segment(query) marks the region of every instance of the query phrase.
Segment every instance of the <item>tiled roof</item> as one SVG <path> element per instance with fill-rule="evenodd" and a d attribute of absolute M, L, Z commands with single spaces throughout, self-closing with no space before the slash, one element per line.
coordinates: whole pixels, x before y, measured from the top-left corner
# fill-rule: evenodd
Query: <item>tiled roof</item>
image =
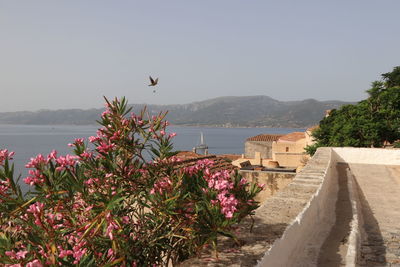
<path fill-rule="evenodd" d="M 242 155 L 234 154 L 220 154 L 216 156 L 219 157 L 225 158 L 232 161 L 236 160 L 242 157 L 240 156 Z"/>
<path fill-rule="evenodd" d="M 202 157 L 202 155 L 195 153 L 191 151 L 182 151 L 180 152 L 175 156 L 182 160 L 184 160 L 196 158 Z"/>
<path fill-rule="evenodd" d="M 270 134 L 261 134 L 259 135 L 247 138 L 246 141 L 253 141 L 270 142 L 275 141 L 279 139 L 279 138 L 283 136 L 284 135 Z"/>
<path fill-rule="evenodd" d="M 295 142 L 301 139 L 305 138 L 305 132 L 294 132 L 290 133 L 281 137 L 280 137 L 278 141 L 284 141 Z"/>
<path fill-rule="evenodd" d="M 201 156 L 197 158 L 195 158 L 184 160 L 181 161 L 176 163 L 175 167 L 178 168 L 188 167 L 192 166 L 196 164 L 198 160 L 208 159 L 214 162 L 214 166 L 209 169 L 213 172 L 215 172 L 223 170 L 229 170 L 229 171 L 233 170 L 238 169 L 236 166 L 232 165 L 229 159 L 225 158 L 221 156 L 211 155 L 207 155 L 209 156 Z"/>

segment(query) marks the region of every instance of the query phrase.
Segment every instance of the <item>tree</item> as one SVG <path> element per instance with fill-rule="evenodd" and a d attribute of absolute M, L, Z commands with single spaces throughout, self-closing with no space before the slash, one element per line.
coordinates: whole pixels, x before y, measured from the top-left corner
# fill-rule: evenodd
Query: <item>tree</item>
<path fill-rule="evenodd" d="M 310 154 L 314 154 L 318 147 L 327 146 L 342 146 L 365 147 L 382 147 L 386 141 L 392 143 L 400 139 L 400 66 L 394 68 L 392 72 L 382 74 L 382 81 L 373 81 L 371 88 L 367 91 L 369 97 L 354 105 L 345 105 L 338 109 L 331 112 L 329 116 L 324 118 L 320 123 L 320 127 L 313 132 L 313 136 L 316 143 L 306 148 L 306 152 Z"/>

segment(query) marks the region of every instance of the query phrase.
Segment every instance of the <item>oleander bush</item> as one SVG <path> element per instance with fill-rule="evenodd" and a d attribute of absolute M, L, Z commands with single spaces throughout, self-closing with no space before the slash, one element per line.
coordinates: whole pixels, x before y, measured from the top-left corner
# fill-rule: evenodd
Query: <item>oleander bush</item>
<path fill-rule="evenodd" d="M 253 214 L 258 205 L 254 198 L 263 186 L 249 183 L 237 173 L 223 171 L 211 172 L 213 161 L 201 160 L 191 167 L 180 166 L 173 150 L 172 141 L 175 133 L 166 134 L 165 112 L 151 117 L 144 110 L 139 114 L 130 113 L 126 100 L 122 99 L 106 100 L 106 110 L 101 114 L 100 127 L 95 136 L 77 139 L 70 145 L 73 149 L 73 155 L 59 155 L 54 150 L 48 156 L 38 155 L 26 165 L 30 175 L 22 180 L 33 188 L 24 196 L 14 178 L 13 153 L 5 149 L 0 150 L 0 262 L 6 266 L 163 266 L 177 263 L 201 252 L 204 247 L 210 245 L 217 249 L 217 237 L 221 235 L 234 238 L 233 227 L 245 217 Z"/>

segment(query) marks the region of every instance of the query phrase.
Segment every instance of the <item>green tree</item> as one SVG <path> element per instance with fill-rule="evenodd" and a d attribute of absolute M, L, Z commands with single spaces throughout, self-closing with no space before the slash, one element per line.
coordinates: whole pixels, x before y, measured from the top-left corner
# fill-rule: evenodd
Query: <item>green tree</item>
<path fill-rule="evenodd" d="M 371 87 L 367 92 L 370 97 L 354 105 L 345 105 L 338 109 L 331 112 L 329 116 L 324 118 L 320 123 L 320 127 L 313 132 L 313 136 L 316 142 L 315 144 L 306 148 L 306 152 L 310 154 L 314 154 L 318 147 L 327 146 L 377 147 L 382 147 L 386 141 L 392 143 L 400 139 L 400 66 L 394 68 L 392 72 L 382 74 L 382 81 L 374 81 Z"/>

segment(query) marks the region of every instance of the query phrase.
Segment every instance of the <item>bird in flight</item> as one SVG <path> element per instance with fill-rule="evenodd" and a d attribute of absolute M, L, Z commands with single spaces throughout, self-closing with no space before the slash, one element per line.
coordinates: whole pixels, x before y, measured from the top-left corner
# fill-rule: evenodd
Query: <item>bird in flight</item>
<path fill-rule="evenodd" d="M 154 79 L 150 76 L 149 75 L 150 83 L 148 86 L 154 86 L 158 84 L 158 78 Z"/>

